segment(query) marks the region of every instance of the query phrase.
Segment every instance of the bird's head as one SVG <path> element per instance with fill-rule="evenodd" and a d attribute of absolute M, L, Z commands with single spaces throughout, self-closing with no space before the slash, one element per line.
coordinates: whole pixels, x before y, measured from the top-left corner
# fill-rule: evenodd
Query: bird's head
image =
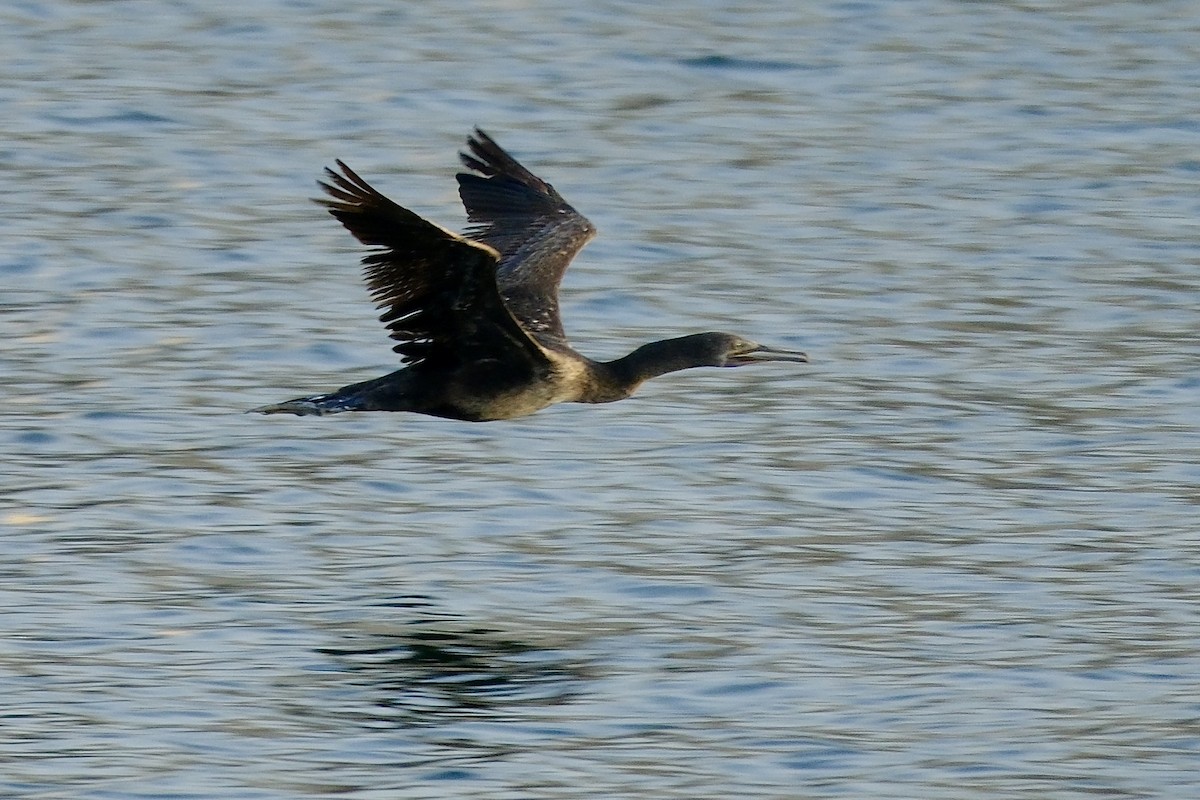
<path fill-rule="evenodd" d="M 707 355 L 706 366 L 733 367 L 772 361 L 807 363 L 809 359 L 805 353 L 769 347 L 733 334 L 712 332 L 696 335 L 698 350 Z"/>
<path fill-rule="evenodd" d="M 604 364 L 604 368 L 612 373 L 612 381 L 623 390 L 622 397 L 627 396 L 645 380 L 672 372 L 697 367 L 732 367 L 761 362 L 778 361 L 806 363 L 808 359 L 804 353 L 768 347 L 735 335 L 716 332 L 707 332 L 652 342 L 640 347 L 625 357 Z"/>

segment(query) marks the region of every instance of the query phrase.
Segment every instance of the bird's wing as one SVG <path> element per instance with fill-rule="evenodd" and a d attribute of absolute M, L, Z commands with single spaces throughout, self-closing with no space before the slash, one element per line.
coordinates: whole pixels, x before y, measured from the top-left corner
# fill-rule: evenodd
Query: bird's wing
<path fill-rule="evenodd" d="M 501 253 L 496 275 L 499 290 L 510 310 L 524 328 L 535 334 L 565 339 L 559 313 L 558 288 L 563 275 L 574 256 L 596 233 L 594 225 L 562 199 L 551 185 L 531 173 L 484 133 L 477 129 L 467 142 L 469 153 L 460 153 L 463 164 L 479 174 L 458 173 L 459 192 L 471 225 L 465 234 L 472 240 L 486 244 Z"/>
<path fill-rule="evenodd" d="M 392 338 L 399 342 L 392 349 L 401 354 L 405 363 L 424 362 L 450 366 L 471 359 L 496 358 L 526 363 L 546 361 L 538 345 L 522 330 L 502 301 L 496 283 L 497 252 L 486 244 L 476 243 L 427 221 L 383 196 L 341 161 L 336 162 L 342 173 L 326 168 L 327 181 L 319 184 L 331 198 L 318 200 L 361 242 L 375 249 L 363 258 L 365 280 Z"/>

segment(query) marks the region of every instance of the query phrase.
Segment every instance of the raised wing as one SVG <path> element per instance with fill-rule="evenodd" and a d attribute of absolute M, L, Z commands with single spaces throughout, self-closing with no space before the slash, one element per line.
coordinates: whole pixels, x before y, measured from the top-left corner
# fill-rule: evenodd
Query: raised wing
<path fill-rule="evenodd" d="M 341 161 L 336 161 L 341 173 L 326 168 L 327 181 L 319 184 L 332 199 L 318 199 L 361 243 L 378 249 L 363 257 L 365 280 L 385 322 L 405 363 L 425 362 L 448 366 L 489 357 L 521 363 L 546 361 L 540 349 L 518 325 L 500 297 L 496 280 L 497 251 L 487 245 L 472 241 L 425 220 L 382 195 Z"/>
<path fill-rule="evenodd" d="M 497 284 L 507 306 L 523 327 L 535 334 L 565 340 L 558 304 L 558 288 L 563 275 L 574 256 L 597 233 L 591 223 L 563 200 L 551 185 L 531 173 L 477 128 L 467 142 L 470 153 L 460 153 L 463 164 L 480 174 L 461 173 L 457 175 L 460 195 L 471 224 L 465 235 L 498 251 Z"/>

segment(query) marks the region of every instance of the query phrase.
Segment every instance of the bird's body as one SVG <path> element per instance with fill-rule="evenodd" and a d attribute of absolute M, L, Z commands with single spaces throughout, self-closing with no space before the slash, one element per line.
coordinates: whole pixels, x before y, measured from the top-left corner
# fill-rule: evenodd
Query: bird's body
<path fill-rule="evenodd" d="M 329 394 L 309 396 L 255 409 L 260 412 L 317 415 L 350 411 L 405 411 L 471 421 L 517 418 L 561 402 L 605 403 L 627 398 L 646 380 L 665 373 L 698 366 L 733 366 L 760 361 L 807 361 L 803 353 L 767 348 L 728 333 L 703 333 L 650 343 L 613 362 L 596 362 L 578 353 L 567 342 L 558 309 L 558 285 L 572 258 L 596 233 L 590 222 L 566 203 L 550 185 L 533 175 L 478 129 L 461 159 L 478 174 L 461 173 L 456 177 L 471 226 L 463 236 L 424 220 L 385 198 L 339 160 L 340 173 L 326 169 L 327 183 L 320 184 L 332 199 L 320 201 L 364 244 L 377 248 L 363 259 L 367 283 L 407 367 L 375 379 L 347 386 Z"/>

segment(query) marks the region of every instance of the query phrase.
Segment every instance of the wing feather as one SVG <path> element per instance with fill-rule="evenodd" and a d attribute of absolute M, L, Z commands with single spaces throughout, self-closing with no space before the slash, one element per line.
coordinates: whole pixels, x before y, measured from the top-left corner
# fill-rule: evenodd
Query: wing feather
<path fill-rule="evenodd" d="M 497 286 L 496 267 L 500 254 L 490 245 L 468 239 L 428 221 L 385 197 L 341 161 L 336 161 L 340 172 L 325 169 L 326 181 L 318 183 L 331 198 L 318 200 L 362 243 L 374 249 L 362 259 L 367 286 L 396 345 L 404 363 L 428 363 L 448 366 L 483 358 L 507 359 L 516 363 L 546 360 L 540 349 L 521 328 L 503 302 Z"/>
<path fill-rule="evenodd" d="M 565 341 L 558 305 L 558 289 L 564 273 L 577 253 L 596 233 L 594 226 L 562 198 L 551 185 L 533 174 L 477 128 L 467 143 L 470 153 L 460 153 L 464 165 L 480 174 L 461 173 L 457 175 L 460 195 L 471 224 L 466 233 L 469 239 L 493 247 L 500 255 L 497 271 L 498 289 L 509 309 L 525 329 L 533 333 Z"/>

